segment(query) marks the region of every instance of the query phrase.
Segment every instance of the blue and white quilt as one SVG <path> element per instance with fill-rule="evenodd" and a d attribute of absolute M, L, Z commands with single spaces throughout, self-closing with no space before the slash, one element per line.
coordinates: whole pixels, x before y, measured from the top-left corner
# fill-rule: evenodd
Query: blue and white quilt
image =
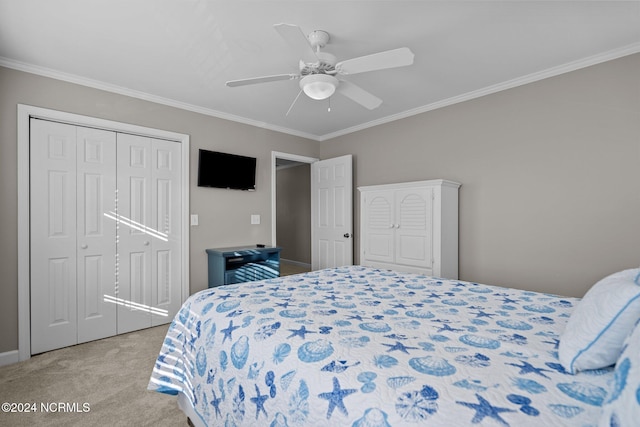
<path fill-rule="evenodd" d="M 199 292 L 188 299 L 170 326 L 152 374 L 148 389 L 170 394 L 182 394 L 192 408 L 188 411 L 196 424 L 211 426 L 397 426 L 416 425 L 439 426 L 595 426 L 613 376 L 612 368 L 570 375 L 558 364 L 558 338 L 579 299 L 371 268 L 352 266 L 266 280 L 218 287 Z"/>

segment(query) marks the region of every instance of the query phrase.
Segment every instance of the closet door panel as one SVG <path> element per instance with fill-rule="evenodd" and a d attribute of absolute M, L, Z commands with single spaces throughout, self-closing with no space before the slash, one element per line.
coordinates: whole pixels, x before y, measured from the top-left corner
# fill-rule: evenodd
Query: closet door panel
<path fill-rule="evenodd" d="M 31 118 L 30 122 L 29 199 L 31 353 L 34 354 L 169 322 L 179 310 L 182 302 L 182 220 L 182 147 L 180 143 Z"/>
<path fill-rule="evenodd" d="M 31 352 L 35 354 L 75 344 L 77 339 L 76 282 L 76 167 L 76 128 L 73 126 L 35 119 L 30 120 L 31 139 L 30 162 L 30 195 L 31 227 L 30 231 L 31 265 L 30 275 L 31 283 Z"/>
<path fill-rule="evenodd" d="M 118 270 L 117 295 L 118 300 L 117 315 L 117 334 L 124 333 L 152 326 L 150 313 L 151 308 L 151 238 L 153 231 L 150 226 L 151 188 L 151 139 L 143 137 L 118 133 L 117 138 L 117 192 L 118 196 L 117 207 L 117 237 Z"/>
<path fill-rule="evenodd" d="M 151 143 L 152 159 L 151 189 L 153 210 L 151 225 L 153 232 L 150 236 L 152 240 L 151 248 L 152 252 L 152 325 L 157 325 L 170 322 L 178 311 L 181 305 L 181 279 L 182 275 L 181 264 L 181 224 L 183 220 L 181 212 L 181 154 L 180 145 L 175 142 L 154 139 Z"/>
<path fill-rule="evenodd" d="M 116 310 L 115 297 L 116 275 L 116 224 L 115 209 L 116 187 L 116 136 L 114 132 L 90 128 L 77 127 L 77 223 L 78 275 L 77 301 L 78 317 L 78 343 L 116 335 Z"/>

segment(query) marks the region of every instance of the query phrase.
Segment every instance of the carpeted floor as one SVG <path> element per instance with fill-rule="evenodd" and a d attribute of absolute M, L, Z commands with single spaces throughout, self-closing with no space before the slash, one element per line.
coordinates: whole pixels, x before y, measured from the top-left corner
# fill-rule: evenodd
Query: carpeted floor
<path fill-rule="evenodd" d="M 175 396 L 170 396 L 146 390 L 151 371 L 168 327 L 165 325 L 53 351 L 34 356 L 27 361 L 0 368 L 0 403 L 29 404 L 29 409 L 37 411 L 29 413 L 12 413 L 0 412 L 0 426 L 187 426 L 187 418 L 178 408 Z M 43 408 L 49 408 L 49 413 L 44 412 Z"/>
<path fill-rule="evenodd" d="M 27 361 L 0 368 L 0 403 L 15 403 L 14 409 L 20 409 L 20 413 L 0 411 L 0 426 L 179 426 L 187 426 L 187 418 L 177 406 L 176 397 L 146 390 L 152 369 L 168 327 L 165 325 L 35 355 Z M 285 263 L 281 274 L 286 275 L 309 271 L 303 266 Z"/>

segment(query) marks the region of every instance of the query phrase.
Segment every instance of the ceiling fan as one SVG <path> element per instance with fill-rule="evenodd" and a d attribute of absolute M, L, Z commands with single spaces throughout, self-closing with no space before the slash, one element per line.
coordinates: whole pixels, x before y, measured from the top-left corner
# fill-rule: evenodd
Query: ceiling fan
<path fill-rule="evenodd" d="M 274 28 L 300 58 L 299 65 L 299 74 L 281 74 L 251 78 L 227 81 L 226 86 L 233 87 L 285 80 L 293 80 L 300 79 L 300 91 L 287 112 L 287 116 L 295 103 L 303 92 L 312 99 L 319 100 L 327 99 L 337 92 L 349 98 L 368 109 L 372 110 L 381 105 L 382 100 L 354 84 L 342 79 L 342 76 L 384 69 L 406 66 L 413 64 L 414 55 L 409 48 L 404 47 L 337 62 L 337 58 L 330 53 L 320 51 L 329 41 L 330 36 L 326 31 L 315 30 L 306 37 L 298 25 L 284 24 L 274 24 Z"/>

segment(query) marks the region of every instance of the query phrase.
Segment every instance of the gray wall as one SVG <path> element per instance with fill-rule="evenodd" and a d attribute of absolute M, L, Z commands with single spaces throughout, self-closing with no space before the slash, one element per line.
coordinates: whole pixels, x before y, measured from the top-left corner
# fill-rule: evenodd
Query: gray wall
<path fill-rule="evenodd" d="M 460 279 L 581 297 L 595 281 L 613 271 L 640 266 L 640 53 L 616 60 L 337 138 L 321 143 L 321 159 L 353 153 L 355 165 L 355 186 L 438 178 L 444 178 L 460 182 Z M 355 230 L 359 230 L 359 205 L 355 204 Z"/>
<path fill-rule="evenodd" d="M 439 178 L 460 181 L 460 275 L 462 279 L 581 297 L 597 279 L 616 270 L 640 266 L 640 65 L 638 54 L 320 143 L 303 139 L 0 67 L 0 224 L 0 337 L 0 352 L 17 349 L 17 195 L 16 104 L 21 103 L 183 133 L 191 135 L 191 211 L 200 215 L 200 226 L 191 229 L 191 292 L 206 287 L 206 247 L 270 241 L 270 154 L 271 150 L 321 158 L 354 154 L 355 185 L 362 185 Z M 258 191 L 251 193 L 195 187 L 198 147 L 258 156 Z M 358 193 L 354 190 L 356 231 L 359 224 Z M 262 214 L 261 225 L 250 225 L 250 214 Z"/>
<path fill-rule="evenodd" d="M 276 237 L 277 245 L 282 247 L 281 258 L 304 263 L 311 264 L 311 191 L 310 164 L 302 164 L 297 166 L 284 168 L 277 172 L 276 193 L 276 208 L 277 212 L 276 227 Z"/>
<path fill-rule="evenodd" d="M 0 331 L 0 353 L 18 349 L 17 304 L 17 133 L 17 103 L 25 104 L 187 134 L 191 136 L 190 181 L 190 211 L 199 215 L 199 226 L 190 228 L 190 277 L 192 293 L 205 288 L 207 283 L 207 262 L 205 248 L 271 242 L 271 150 L 317 158 L 319 154 L 318 142 L 237 123 L 115 94 L 0 67 L 0 225 Z M 196 187 L 198 148 L 209 149 L 257 157 L 257 191 L 251 192 Z M 261 225 L 250 225 L 250 214 L 261 214 Z"/>

